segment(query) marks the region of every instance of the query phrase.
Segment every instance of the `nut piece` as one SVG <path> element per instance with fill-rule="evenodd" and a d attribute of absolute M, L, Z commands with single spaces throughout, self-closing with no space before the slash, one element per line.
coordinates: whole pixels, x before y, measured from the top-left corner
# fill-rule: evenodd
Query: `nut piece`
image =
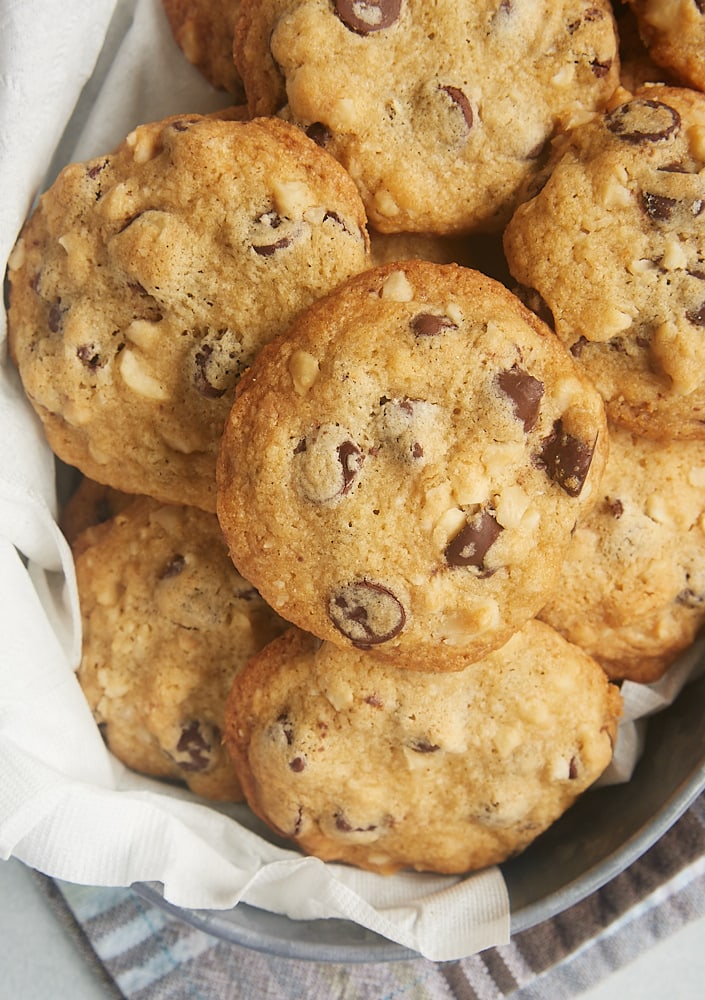
<path fill-rule="evenodd" d="M 289 371 L 292 377 L 294 389 L 298 395 L 304 396 L 317 380 L 319 373 L 319 364 L 316 358 L 309 353 L 303 350 L 298 350 L 293 353 L 289 362 Z"/>

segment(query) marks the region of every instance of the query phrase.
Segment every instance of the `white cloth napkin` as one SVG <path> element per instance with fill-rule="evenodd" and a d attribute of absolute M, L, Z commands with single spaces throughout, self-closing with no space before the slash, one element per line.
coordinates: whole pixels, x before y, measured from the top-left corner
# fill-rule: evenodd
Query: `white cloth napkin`
<path fill-rule="evenodd" d="M 0 857 L 14 856 L 47 874 L 78 884 L 126 886 L 136 882 L 160 882 L 167 900 L 185 908 L 225 909 L 243 901 L 297 919 L 338 917 L 350 919 L 435 961 L 460 958 L 509 940 L 509 898 L 502 875 L 496 867 L 465 879 L 412 874 L 385 877 L 319 861 L 276 847 L 236 822 L 228 813 L 203 805 L 188 793 L 129 772 L 106 751 L 74 676 L 80 649 L 80 622 L 71 554 L 57 526 L 53 460 L 5 350 L 5 313 L 0 321 Z M 158 0 L 0 0 L 0 260 L 6 261 L 35 196 L 65 163 L 109 152 L 137 124 L 174 113 L 211 111 L 228 103 L 190 67 L 174 43 Z M 640 747 L 633 721 L 645 708 L 631 710 L 609 780 L 627 780 Z"/>

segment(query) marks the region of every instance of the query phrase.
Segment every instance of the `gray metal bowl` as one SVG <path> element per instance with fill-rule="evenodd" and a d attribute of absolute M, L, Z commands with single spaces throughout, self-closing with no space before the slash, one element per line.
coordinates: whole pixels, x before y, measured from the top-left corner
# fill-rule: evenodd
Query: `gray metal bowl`
<path fill-rule="evenodd" d="M 558 914 L 593 893 L 634 862 L 675 823 L 705 787 L 705 675 L 687 686 L 673 705 L 649 719 L 644 752 L 629 783 L 588 790 L 565 815 L 518 857 L 501 866 L 510 895 L 512 934 L 522 931 Z M 188 923 L 220 939 L 272 955 L 318 961 L 347 963 L 388 961 L 418 958 L 417 953 L 391 942 L 349 921 L 337 920 L 296 921 L 243 904 L 229 911 L 183 910 L 166 903 L 156 888 L 143 885 L 134 887 L 138 893 Z"/>

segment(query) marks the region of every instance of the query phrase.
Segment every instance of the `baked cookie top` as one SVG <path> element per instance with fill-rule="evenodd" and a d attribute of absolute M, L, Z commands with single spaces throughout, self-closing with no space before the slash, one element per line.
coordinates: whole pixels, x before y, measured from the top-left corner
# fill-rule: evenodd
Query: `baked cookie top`
<path fill-rule="evenodd" d="M 241 122 L 186 114 L 136 128 L 114 153 L 64 168 L 26 225 L 10 259 L 9 344 L 28 395 L 42 419 L 53 451 L 91 478 L 121 490 L 215 510 L 215 453 L 239 374 L 263 343 L 281 331 L 299 310 L 367 263 L 367 242 L 365 213 L 353 182 L 339 164 L 294 127 L 276 119 Z"/>
<path fill-rule="evenodd" d="M 235 66 L 233 51 L 234 34 L 240 6 L 238 0 L 162 0 L 162 5 L 177 44 L 187 58 L 214 87 L 227 91 L 239 99 L 243 97 L 242 82 Z"/>
<path fill-rule="evenodd" d="M 235 56 L 253 114 L 279 113 L 302 126 L 344 164 L 359 185 L 371 224 L 382 232 L 405 231 L 449 232 L 500 228 L 506 220 L 520 182 L 537 170 L 542 150 L 559 125 L 603 105 L 618 83 L 617 38 L 609 0 L 476 0 L 472 2 L 408 0 L 356 3 L 344 0 L 243 0 L 235 40 Z"/>
<path fill-rule="evenodd" d="M 701 0 L 626 0 L 636 17 L 641 37 L 654 61 L 672 73 L 683 84 L 705 91 L 705 3 Z"/>
<path fill-rule="evenodd" d="M 293 628 L 263 649 L 237 676 L 226 712 L 225 740 L 252 810 L 279 833 L 293 839 L 304 851 L 328 861 L 339 860 L 384 873 L 406 868 L 457 874 L 500 862 L 525 848 L 599 776 L 610 761 L 621 704 L 620 694 L 593 659 L 540 622 L 531 621 L 502 648 L 460 672 L 442 675 L 390 669 L 362 650 L 342 650 Z"/>
<path fill-rule="evenodd" d="M 240 786 L 221 742 L 225 702 L 235 675 L 249 657 L 283 630 L 283 624 L 246 580 L 236 572 L 227 554 L 215 515 L 179 505 L 164 505 L 147 498 L 136 498 L 111 520 L 85 530 L 75 541 L 76 570 L 83 626 L 83 650 L 77 677 L 109 747 L 124 764 L 140 772 L 185 783 L 193 792 L 211 799 L 240 800 Z"/>
<path fill-rule="evenodd" d="M 659 678 L 695 637 L 705 619 L 705 441 L 653 441 L 612 426 L 608 462 L 600 488 L 600 498 L 590 512 L 580 518 L 565 558 L 560 584 L 539 616 L 594 656 L 613 678 L 649 683 Z"/>
<path fill-rule="evenodd" d="M 416 260 L 385 265 L 356 276 L 304 312 L 282 338 L 264 348 L 242 380 L 224 432 L 218 475 L 218 514 L 235 564 L 284 618 L 337 645 L 367 647 L 400 666 L 429 670 L 458 669 L 499 645 L 539 609 L 554 586 L 575 519 L 596 493 L 607 447 L 602 400 L 552 333 L 501 284 L 471 269 Z"/>
<path fill-rule="evenodd" d="M 610 418 L 648 436 L 705 437 L 705 114 L 705 95 L 695 91 L 652 85 L 605 114 L 569 132 L 546 171 L 544 188 L 519 208 L 503 234 L 508 265 L 517 282 L 536 292 L 552 317 L 554 329 L 603 394 Z"/>

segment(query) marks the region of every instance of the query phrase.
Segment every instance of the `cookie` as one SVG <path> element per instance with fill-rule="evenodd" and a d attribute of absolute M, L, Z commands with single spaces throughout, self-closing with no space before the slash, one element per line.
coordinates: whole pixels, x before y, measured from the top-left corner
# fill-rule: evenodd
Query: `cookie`
<path fill-rule="evenodd" d="M 701 0 L 626 0 L 636 18 L 640 35 L 653 61 L 667 70 L 683 84 L 705 91 L 705 3 Z"/>
<path fill-rule="evenodd" d="M 429 670 L 459 669 L 500 645 L 547 601 L 578 514 L 590 502 L 600 480 L 607 442 L 601 398 L 550 331 L 501 284 L 471 269 L 416 260 L 375 268 L 353 278 L 303 312 L 285 335 L 263 349 L 242 379 L 224 434 L 218 470 L 218 513 L 233 560 L 283 618 L 336 645 L 369 648 L 400 667 Z"/>
<path fill-rule="evenodd" d="M 164 505 L 147 498 L 138 498 L 110 520 L 85 530 L 76 540 L 74 550 L 83 628 L 83 650 L 77 678 L 109 748 L 128 767 L 146 774 L 185 783 L 194 793 L 213 800 L 240 800 L 241 789 L 221 740 L 225 701 L 234 678 L 244 662 L 283 630 L 283 625 L 248 582 L 236 573 L 224 546 L 215 514 L 177 505 Z"/>
<path fill-rule="evenodd" d="M 542 190 L 519 207 L 504 233 L 505 254 L 512 275 L 543 307 L 557 334 L 602 393 L 610 419 L 646 436 L 705 438 L 705 136 L 705 95 L 696 91 L 653 85 L 589 123 L 574 128 L 559 146 L 555 161 L 547 167 Z"/>
<path fill-rule="evenodd" d="M 541 154 L 559 125 L 603 105 L 618 83 L 617 36 L 609 0 L 564 0 L 538 3 L 525 0 L 441 0 L 432 4 L 417 0 L 354 3 L 347 0 L 243 0 L 235 37 L 235 57 L 253 114 L 278 113 L 301 126 L 344 164 L 359 185 L 371 225 L 382 232 L 416 231 L 442 233 L 500 229 L 506 220 L 520 183 L 537 170 Z"/>
<path fill-rule="evenodd" d="M 235 66 L 233 54 L 233 39 L 240 6 L 237 0 L 162 0 L 162 5 L 175 40 L 189 62 L 215 87 L 233 94 L 240 100 L 243 96 L 242 82 Z"/>
<path fill-rule="evenodd" d="M 532 620 L 500 650 L 454 674 L 391 671 L 363 650 L 342 650 L 293 628 L 265 648 L 237 676 L 226 712 L 225 744 L 235 763 L 249 806 L 266 822 L 308 853 L 327 861 L 342 861 L 385 874 L 404 868 L 456 874 L 499 863 L 524 849 L 597 779 L 610 761 L 621 704 L 620 695 L 593 659 L 543 624 Z"/>
<path fill-rule="evenodd" d="M 138 127 L 112 154 L 67 167 L 41 200 L 14 249 L 10 264 L 9 342 L 26 390 L 42 421 L 50 444 L 57 455 L 92 479 L 123 491 L 215 510 L 215 462 L 220 435 L 238 377 L 262 344 L 281 331 L 299 310 L 368 263 L 365 213 L 354 185 L 341 166 L 294 127 L 276 119 L 242 122 L 188 115 Z"/>
<path fill-rule="evenodd" d="M 633 435 L 629 431 L 611 428 L 609 456 L 597 505 L 578 522 L 566 556 L 560 583 L 540 617 L 595 657 L 612 678 L 647 683 L 660 679 L 682 651 L 692 643 L 705 619 L 705 441 L 660 442 Z"/>
<path fill-rule="evenodd" d="M 79 535 L 88 528 L 102 523 L 110 519 L 135 500 L 134 495 L 124 493 L 82 477 L 61 511 L 60 524 L 63 533 L 72 546 Z"/>
<path fill-rule="evenodd" d="M 632 94 L 646 83 L 658 82 L 678 85 L 669 72 L 654 62 L 640 36 L 636 19 L 633 10 L 621 0 L 617 0 L 614 6 L 619 40 L 620 72 L 620 85 Z"/>

